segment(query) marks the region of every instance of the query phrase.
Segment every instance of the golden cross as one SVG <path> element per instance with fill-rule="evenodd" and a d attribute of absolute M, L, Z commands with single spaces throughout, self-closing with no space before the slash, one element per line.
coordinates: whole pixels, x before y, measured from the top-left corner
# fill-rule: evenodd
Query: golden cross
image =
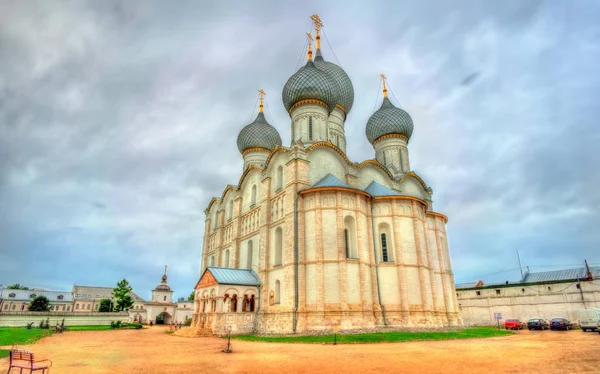
<path fill-rule="evenodd" d="M 312 60 L 312 44 L 313 38 L 311 34 L 312 33 L 306 33 L 308 37 L 308 60 Z"/>
<path fill-rule="evenodd" d="M 320 18 L 317 14 L 315 14 L 310 17 L 313 22 L 315 23 L 315 27 L 317 31 L 317 32 L 324 26 Z"/>
<path fill-rule="evenodd" d="M 264 97 L 266 94 L 264 90 L 263 89 L 259 89 L 258 91 L 260 96 L 260 101 L 259 112 L 263 112 L 263 103 Z"/>
<path fill-rule="evenodd" d="M 387 93 L 386 80 L 387 79 L 385 75 L 382 72 L 380 75 L 382 79 L 383 83 L 383 91 L 384 97 L 387 97 Z"/>

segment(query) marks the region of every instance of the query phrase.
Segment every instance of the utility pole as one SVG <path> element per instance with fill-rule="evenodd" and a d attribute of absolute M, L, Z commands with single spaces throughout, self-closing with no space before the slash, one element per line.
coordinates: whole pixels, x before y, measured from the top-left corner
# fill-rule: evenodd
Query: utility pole
<path fill-rule="evenodd" d="M 518 249 L 516 249 L 519 265 L 521 276 L 521 281 L 523 281 L 523 277 L 524 278 L 522 266 L 519 253 Z"/>

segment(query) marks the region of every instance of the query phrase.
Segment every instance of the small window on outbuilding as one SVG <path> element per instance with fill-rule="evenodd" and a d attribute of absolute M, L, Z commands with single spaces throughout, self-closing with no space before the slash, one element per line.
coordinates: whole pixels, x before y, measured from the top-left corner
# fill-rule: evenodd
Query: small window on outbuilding
<path fill-rule="evenodd" d="M 9 296 L 11 298 L 15 298 L 16 296 L 16 294 L 14 293 L 10 293 Z"/>
<path fill-rule="evenodd" d="M 577 289 L 581 289 L 581 285 L 578 283 L 577 282 L 576 287 Z"/>
<path fill-rule="evenodd" d="M 501 290 L 500 289 L 496 289 L 496 295 L 500 295 L 501 294 Z"/>
<path fill-rule="evenodd" d="M 476 295 L 479 296 L 481 295 L 481 291 L 476 291 Z"/>
<path fill-rule="evenodd" d="M 547 287 L 548 291 L 551 291 L 553 289 L 551 287 Z"/>
<path fill-rule="evenodd" d="M 525 289 L 523 288 L 521 290 L 523 294 L 525 291 Z"/>
<path fill-rule="evenodd" d="M 59 300 L 63 300 L 64 296 L 62 295 L 58 295 L 57 298 Z"/>

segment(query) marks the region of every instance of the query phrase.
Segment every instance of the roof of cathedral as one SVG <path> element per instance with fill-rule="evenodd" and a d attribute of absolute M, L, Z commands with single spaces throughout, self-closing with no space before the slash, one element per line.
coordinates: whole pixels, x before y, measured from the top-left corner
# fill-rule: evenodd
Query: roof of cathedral
<path fill-rule="evenodd" d="M 338 104 L 343 108 L 346 114 L 348 114 L 352 107 L 354 99 L 354 91 L 352 83 L 346 72 L 339 66 L 331 62 L 324 60 L 320 48 L 317 48 L 314 64 L 318 69 L 330 74 L 335 81 L 338 87 L 337 98 L 338 96 Z"/>
<path fill-rule="evenodd" d="M 257 286 L 261 284 L 257 276 L 252 270 L 244 269 L 221 268 L 217 267 L 207 267 L 205 271 L 210 271 L 210 272 L 219 284 L 238 285 Z"/>
<path fill-rule="evenodd" d="M 336 81 L 329 73 L 317 68 L 312 60 L 310 60 L 289 78 L 284 87 L 282 93 L 283 104 L 288 112 L 296 104 L 302 101 L 309 100 L 317 100 L 324 103 L 329 107 L 330 111 L 334 109 L 339 100 L 337 96 L 339 91 Z"/>
<path fill-rule="evenodd" d="M 366 135 L 370 143 L 372 144 L 379 138 L 384 135 L 391 134 L 400 134 L 406 136 L 409 140 L 414 128 L 412 119 L 408 113 L 402 109 L 395 107 L 387 97 L 384 97 L 381 107 L 369 118 L 366 128 Z"/>
<path fill-rule="evenodd" d="M 345 183 L 330 173 L 329 173 L 317 182 L 312 186 L 310 188 L 332 187 L 339 187 L 351 189 L 355 189 L 354 188 Z"/>
<path fill-rule="evenodd" d="M 375 197 L 378 196 L 400 196 L 400 194 L 386 187 L 375 181 L 372 181 L 367 187 L 364 191 L 370 194 L 370 195 Z"/>
<path fill-rule="evenodd" d="M 279 133 L 273 126 L 268 123 L 262 111 L 261 111 L 253 122 L 244 127 L 240 132 L 237 139 L 238 150 L 242 153 L 248 149 L 253 148 L 264 148 L 272 151 L 277 146 L 283 144 Z"/>

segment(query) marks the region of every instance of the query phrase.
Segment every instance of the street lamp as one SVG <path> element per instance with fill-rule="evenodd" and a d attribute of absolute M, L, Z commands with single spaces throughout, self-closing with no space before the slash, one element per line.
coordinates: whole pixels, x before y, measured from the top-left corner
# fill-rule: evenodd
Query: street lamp
<path fill-rule="evenodd" d="M 232 353 L 231 347 L 230 344 L 230 338 L 232 329 L 231 325 L 230 325 L 226 327 L 226 330 L 228 334 L 228 341 L 227 348 L 224 350 L 222 351 L 225 353 Z"/>

